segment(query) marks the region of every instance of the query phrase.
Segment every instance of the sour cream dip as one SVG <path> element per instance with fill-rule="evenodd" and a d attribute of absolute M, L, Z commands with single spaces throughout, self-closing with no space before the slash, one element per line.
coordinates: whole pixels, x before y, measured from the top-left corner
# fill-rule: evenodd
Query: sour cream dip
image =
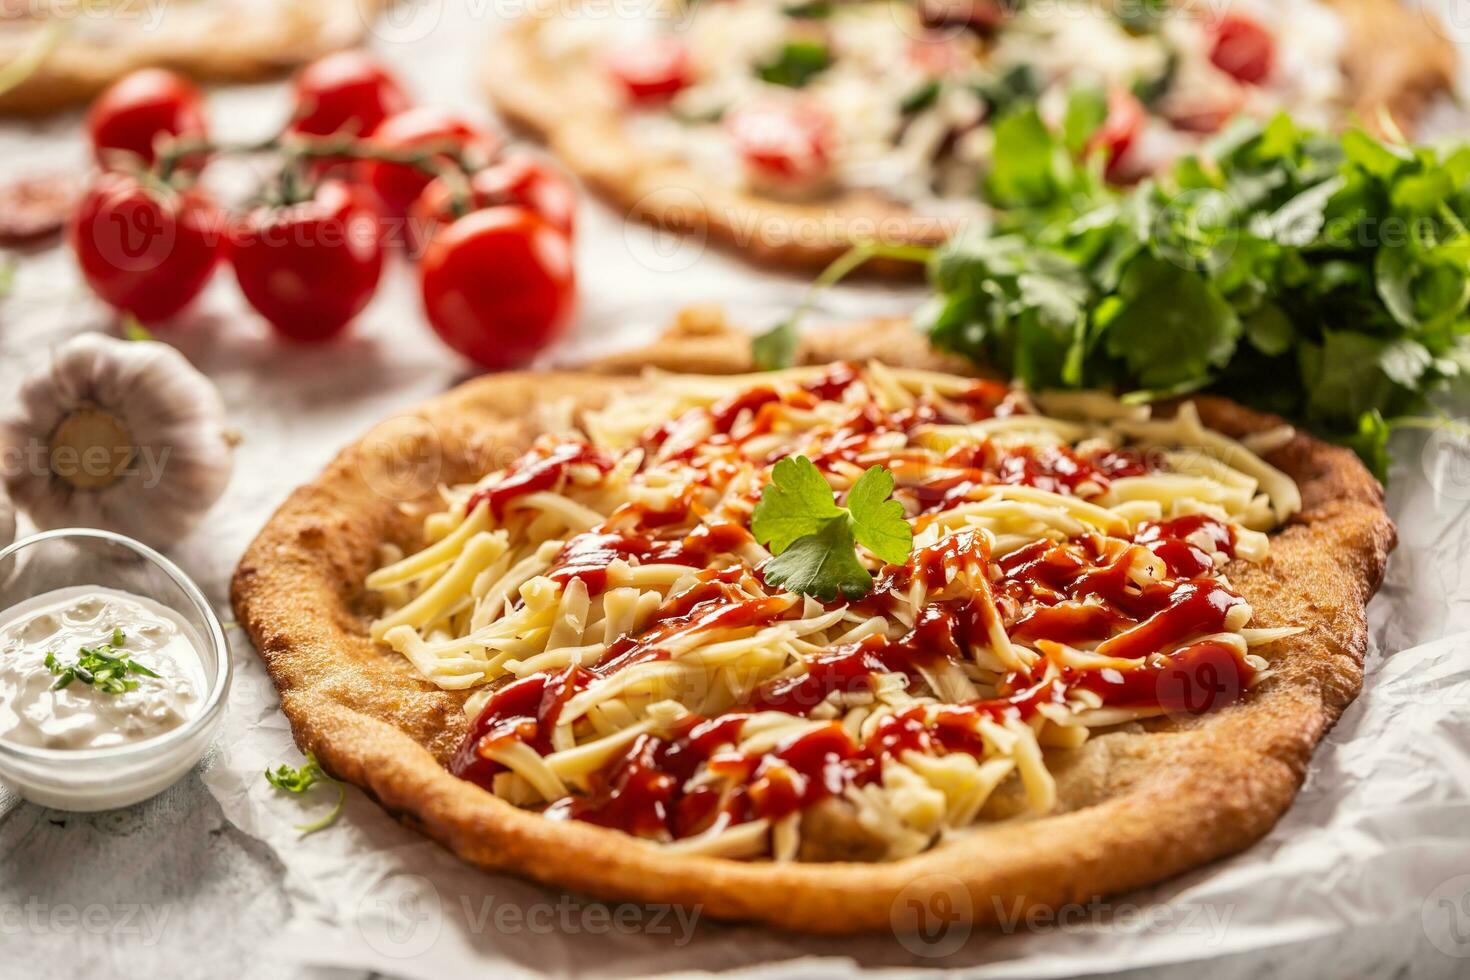
<path fill-rule="evenodd" d="M 181 616 L 151 598 L 96 586 L 80 586 L 44 593 L 0 612 L 0 742 L 56 750 L 102 749 L 144 741 L 179 727 L 201 712 L 208 686 L 201 655 L 203 643 Z"/>

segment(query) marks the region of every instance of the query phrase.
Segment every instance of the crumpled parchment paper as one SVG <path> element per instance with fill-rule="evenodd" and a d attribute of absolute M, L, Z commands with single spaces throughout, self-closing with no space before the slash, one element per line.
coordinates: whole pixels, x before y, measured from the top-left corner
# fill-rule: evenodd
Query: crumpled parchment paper
<path fill-rule="evenodd" d="M 238 676 L 213 764 L 203 776 L 228 820 L 266 844 L 283 863 L 294 916 L 273 950 L 308 966 L 343 967 L 413 978 L 643 975 L 732 971 L 821 978 L 857 968 L 903 974 L 939 967 L 972 976 L 1059 977 L 1183 963 L 1202 976 L 1374 976 L 1412 961 L 1415 975 L 1458 976 L 1470 971 L 1470 529 L 1470 456 L 1441 439 L 1406 434 L 1395 445 L 1400 463 L 1389 494 L 1402 539 L 1371 615 L 1373 645 L 1362 695 L 1320 746 L 1297 803 L 1269 836 L 1248 851 L 1153 889 L 1070 909 L 1056 919 L 1021 921 L 1002 909 L 1003 931 L 974 931 L 955 925 L 953 895 L 937 885 L 922 935 L 817 940 L 719 924 L 664 908 L 593 903 L 471 868 L 395 822 L 356 789 L 349 789 L 343 819 L 303 839 L 294 828 L 331 808 L 336 792 L 323 786 L 303 801 L 273 791 L 261 775 L 265 768 L 300 761 L 266 673 L 242 632 L 231 631 Z M 382 293 L 343 343 L 315 351 L 281 346 L 242 307 L 227 274 L 211 287 L 195 317 L 165 336 L 219 385 L 242 436 L 234 482 L 207 524 L 173 551 L 223 612 L 229 572 L 246 544 L 286 492 L 318 471 L 339 447 L 464 376 L 464 366 L 427 335 L 410 270 L 393 263 Z M 683 303 L 722 302 L 737 322 L 762 328 L 790 309 L 802 293 L 801 281 L 756 271 L 687 239 L 657 234 L 589 203 L 579 216 L 578 269 L 584 309 L 569 357 L 646 342 Z M 424 100 L 483 117 L 474 78 L 480 38 L 523 5 L 421 0 L 397 5 L 371 39 Z M 41 360 L 50 346 L 83 329 L 109 329 L 110 317 L 79 285 L 64 248 L 27 256 L 4 312 L 0 357 L 12 372 Z M 0 132 L 7 178 L 86 164 L 76 116 L 41 125 L 13 124 Z M 248 140 L 272 131 L 287 110 L 285 85 L 224 88 L 210 94 L 221 136 Z M 838 291 L 825 302 L 833 319 L 907 311 L 917 293 L 869 288 Z M 1470 35 L 1464 3 L 1430 0 L 1458 36 Z M 1450 113 L 1437 128 L 1463 130 L 1463 117 Z"/>

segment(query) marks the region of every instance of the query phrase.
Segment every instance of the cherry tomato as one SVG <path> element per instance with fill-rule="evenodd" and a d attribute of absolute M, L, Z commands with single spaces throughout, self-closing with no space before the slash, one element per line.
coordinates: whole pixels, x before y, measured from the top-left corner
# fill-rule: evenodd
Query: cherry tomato
<path fill-rule="evenodd" d="M 1121 161 L 1146 123 L 1146 111 L 1140 101 L 1127 89 L 1116 87 L 1108 92 L 1108 111 L 1105 120 L 1089 139 L 1087 149 L 1089 154 L 1100 151 L 1107 155 L 1106 175 L 1111 179 L 1118 179 L 1123 172 Z"/>
<path fill-rule="evenodd" d="M 945 27 L 963 27 L 982 33 L 989 33 L 1001 26 L 1008 16 L 1008 4 L 1002 0 L 920 0 L 918 11 L 922 23 L 930 28 Z"/>
<path fill-rule="evenodd" d="M 187 136 L 203 137 L 207 130 L 200 91 L 191 81 L 166 69 L 150 68 L 131 72 L 109 87 L 92 105 L 87 116 L 86 125 L 96 159 L 103 167 L 138 162 L 153 164 L 160 139 Z"/>
<path fill-rule="evenodd" d="M 69 238 L 86 282 L 102 300 L 149 323 L 168 319 L 194 300 L 209 280 L 222 253 L 226 237 L 223 214 L 201 189 L 179 192 L 167 187 L 142 183 L 138 177 L 117 171 L 100 175 L 83 196 L 69 224 Z"/>
<path fill-rule="evenodd" d="M 679 38 L 666 35 L 656 35 L 636 40 L 612 49 L 606 59 L 606 67 L 610 75 L 622 86 L 629 98 L 636 102 L 654 102 L 665 101 L 692 83 L 692 73 L 688 49 Z"/>
<path fill-rule="evenodd" d="M 787 184 L 796 184 L 818 181 L 828 176 L 831 166 L 834 123 L 826 112 L 811 102 L 770 100 L 751 103 L 737 108 L 726 117 L 726 130 L 741 154 L 749 171 L 757 178 Z"/>
<path fill-rule="evenodd" d="M 507 155 L 494 164 L 475 173 L 470 179 L 470 209 L 475 210 L 496 206 L 511 205 L 529 209 L 569 238 L 574 235 L 577 195 L 572 183 L 559 169 L 535 155 L 521 152 Z M 413 206 L 409 224 L 411 245 L 417 253 L 443 225 L 454 221 L 453 197 L 450 185 L 440 178 L 431 182 Z"/>
<path fill-rule="evenodd" d="M 947 74 L 957 68 L 960 62 L 960 52 L 950 39 L 940 36 L 930 36 L 911 40 L 908 47 L 909 60 L 926 75 L 935 77 Z"/>
<path fill-rule="evenodd" d="M 472 187 L 477 199 L 483 202 L 482 206 L 515 205 L 530 209 L 568 237 L 574 235 L 577 194 L 570 179 L 552 164 L 528 153 L 518 153 L 505 156 L 495 164 L 476 173 L 472 179 Z"/>
<path fill-rule="evenodd" d="M 431 326 L 449 346 L 490 370 L 521 367 L 565 333 L 575 305 L 575 278 L 570 243 L 567 237 L 529 209 L 506 206 L 476 211 L 441 229 L 430 242 L 420 262 L 423 303 Z"/>
<path fill-rule="evenodd" d="M 1272 72 L 1275 64 L 1276 42 L 1269 30 L 1257 20 L 1243 13 L 1231 12 L 1222 17 L 1214 27 L 1214 40 L 1210 55 L 1211 62 L 1223 72 L 1246 84 L 1261 84 Z"/>
<path fill-rule="evenodd" d="M 379 126 L 372 138 L 373 145 L 384 150 L 402 151 L 443 147 L 484 162 L 493 156 L 498 142 L 494 137 L 453 113 L 434 107 L 425 106 L 410 109 L 390 117 Z M 359 169 L 361 179 L 373 188 L 388 214 L 403 214 L 434 178 L 431 173 L 411 165 L 369 160 L 361 162 Z"/>
<path fill-rule="evenodd" d="M 282 334 L 296 340 L 312 342 L 328 339 L 338 333 L 366 306 L 378 286 L 383 258 L 376 211 L 365 203 L 359 191 L 338 180 L 327 180 L 319 184 L 310 200 L 281 207 L 262 207 L 245 214 L 231 229 L 231 257 L 240 288 L 250 304 Z"/>
<path fill-rule="evenodd" d="M 308 135 L 325 136 L 343 132 L 355 135 L 369 135 L 388 117 L 408 108 L 412 103 L 398 80 L 377 58 L 363 50 L 346 50 L 323 57 L 304 68 L 296 78 L 294 86 L 296 108 L 291 127 L 294 132 Z"/>

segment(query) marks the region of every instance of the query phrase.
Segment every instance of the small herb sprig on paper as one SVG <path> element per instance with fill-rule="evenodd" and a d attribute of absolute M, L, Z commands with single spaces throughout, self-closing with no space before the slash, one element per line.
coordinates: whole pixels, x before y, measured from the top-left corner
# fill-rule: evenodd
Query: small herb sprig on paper
<path fill-rule="evenodd" d="M 763 569 L 767 584 L 831 602 L 840 593 L 848 599 L 859 599 L 872 589 L 872 576 L 858 558 L 855 545 L 860 544 L 887 563 L 904 564 L 912 549 L 912 534 L 901 503 L 891 498 L 895 478 L 882 466 L 871 466 L 849 490 L 846 507 L 837 505 L 833 491 L 817 467 L 804 455 L 778 461 L 752 515 L 752 532 L 775 556 Z"/>
<path fill-rule="evenodd" d="M 300 796 L 319 783 L 334 785 L 338 791 L 338 799 L 334 808 L 321 819 L 311 823 L 296 826 L 297 830 L 304 836 L 329 826 L 341 815 L 345 802 L 345 786 L 325 773 L 313 753 L 307 751 L 305 764 L 298 768 L 283 764 L 275 770 L 265 770 L 265 779 L 278 790 Z"/>
<path fill-rule="evenodd" d="M 57 679 L 51 689 L 60 691 L 78 680 L 106 694 L 119 695 L 138 688 L 140 682 L 127 675 L 131 674 L 158 678 L 158 673 L 119 652 L 126 642 L 124 631 L 119 628 L 114 630 L 109 643 L 96 647 L 80 647 L 77 661 L 70 664 L 62 664 L 53 652 L 46 653 L 44 664 Z"/>

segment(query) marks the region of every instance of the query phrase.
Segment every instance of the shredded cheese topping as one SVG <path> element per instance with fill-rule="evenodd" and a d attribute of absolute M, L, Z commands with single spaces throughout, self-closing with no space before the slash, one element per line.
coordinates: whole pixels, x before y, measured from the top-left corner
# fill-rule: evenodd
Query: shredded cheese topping
<path fill-rule="evenodd" d="M 1263 560 L 1270 530 L 1301 508 L 1295 483 L 1240 443 L 1203 426 L 1190 403 L 1168 420 L 1091 392 L 1036 396 L 1006 385 L 870 363 L 727 377 L 650 375 L 644 388 L 541 438 L 512 466 L 443 492 L 445 508 L 426 518 L 424 548 L 409 556 L 385 545 L 384 565 L 366 580 L 385 605 L 372 633 L 444 690 L 467 691 L 471 728 L 451 768 L 515 805 L 618 828 L 676 850 L 748 859 L 901 858 L 992 815 L 1052 810 L 1057 795 L 1046 752 L 1080 746 L 1095 730 L 1168 714 L 1195 714 L 1231 703 L 1270 671 L 1257 649 L 1296 630 L 1260 627 L 1223 572 L 1230 559 Z M 800 454 L 815 462 L 838 498 L 874 463 L 890 469 L 916 541 L 906 565 L 886 565 L 859 548 L 877 583 L 864 599 L 826 603 L 767 587 L 760 572 L 770 555 L 749 533 L 751 514 L 776 460 Z"/>

